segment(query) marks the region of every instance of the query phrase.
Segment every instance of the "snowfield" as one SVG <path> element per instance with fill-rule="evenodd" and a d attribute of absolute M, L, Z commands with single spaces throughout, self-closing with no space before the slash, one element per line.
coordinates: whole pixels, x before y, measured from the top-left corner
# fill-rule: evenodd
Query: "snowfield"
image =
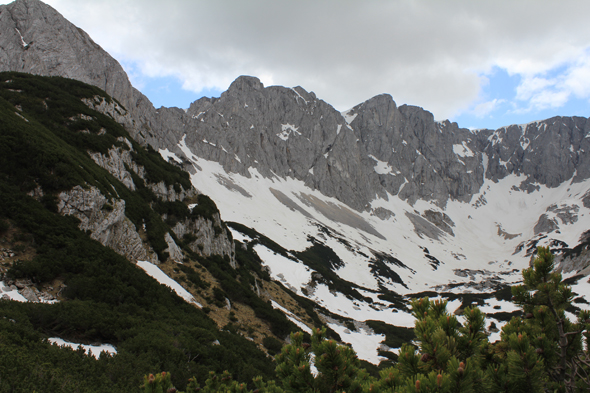
<path fill-rule="evenodd" d="M 195 171 L 190 177 L 193 185 L 216 202 L 223 220 L 238 222 L 253 228 L 288 250 L 302 251 L 311 246 L 310 236 L 331 248 L 345 264 L 334 272 L 342 279 L 355 284 L 363 295 L 374 300 L 370 303 L 348 298 L 322 284 L 310 285 L 313 271 L 295 258 L 286 258 L 259 244 L 254 249 L 271 272 L 272 278 L 338 315 L 359 321 L 378 320 L 397 326 L 414 327 L 414 318 L 408 313 L 394 308 L 392 304 L 376 297 L 382 290 L 391 290 L 403 296 L 427 291 L 463 293 L 490 293 L 493 283 L 515 284 L 521 280 L 521 270 L 529 265 L 528 247 L 547 245 L 556 240 L 575 246 L 582 233 L 590 227 L 590 211 L 580 200 L 590 187 L 590 180 L 578 183 L 567 181 L 555 189 L 539 185 L 537 190 L 530 193 L 518 189 L 524 178 L 512 174 L 496 182 L 486 179 L 478 194 L 467 203 L 450 200 L 444 210 L 432 203 L 420 200 L 412 205 L 394 195 L 373 200 L 366 212 L 354 211 L 334 198 L 327 197 L 294 178 L 264 177 L 253 167 L 249 168 L 250 177 L 226 172 L 219 163 L 198 158 L 185 143 L 183 137 L 178 145 L 187 160 L 193 163 Z M 331 326 L 344 340 L 351 343 L 361 358 L 378 363 L 377 349 L 383 338 L 368 331 L 345 332 L 343 326 Z M 556 221 L 559 229 L 546 238 L 535 237 L 534 228 L 543 213 Z M 377 254 L 385 254 L 391 258 L 382 262 L 402 280 L 403 284 L 370 271 Z M 514 311 L 514 304 L 487 298 L 482 310 L 489 313 Z M 554 204 L 575 206 L 578 221 L 563 223 L 555 212 Z M 428 214 L 445 214 L 451 220 L 450 233 L 445 232 L 427 220 Z M 473 152 L 464 144 L 452 146 L 457 157 L 473 157 Z M 373 157 L 376 173 L 389 173 L 391 169 L 388 164 Z M 280 130 L 285 138 L 297 133 L 296 127 L 285 123 Z M 579 283 L 576 290 L 590 296 L 590 283 Z M 378 209 L 384 209 L 392 213 L 387 219 L 379 219 L 374 213 Z M 233 238 L 246 243 L 252 239 L 232 229 Z M 499 330 L 504 322 L 490 318 L 486 324 L 493 322 Z M 453 312 L 461 304 L 449 303 L 448 311 Z M 499 333 L 491 333 L 491 341 L 499 338 Z M 163 156 L 172 158 L 169 152 L 162 152 Z"/>
<path fill-rule="evenodd" d="M 368 289 L 378 289 L 379 283 L 368 267 L 373 251 L 381 252 L 400 260 L 406 267 L 390 266 L 402 279 L 404 283 L 384 282 L 387 289 L 403 294 L 425 291 L 449 284 L 473 284 L 470 276 L 459 276 L 456 271 L 463 269 L 482 270 L 478 280 L 499 276 L 503 282 L 514 283 L 520 280 L 520 270 L 528 266 L 529 258 L 524 250 L 515 252 L 520 245 L 534 238 L 533 229 L 539 216 L 546 213 L 549 207 L 559 201 L 568 201 L 579 206 L 578 221 L 572 224 L 560 223 L 559 232 L 552 232 L 551 237 L 541 240 L 538 245 L 543 245 L 554 239 L 575 245 L 579 237 L 590 225 L 590 210 L 579 201 L 584 191 L 590 188 L 590 181 L 572 184 L 567 181 L 559 187 L 550 189 L 540 184 L 538 192 L 514 191 L 524 179 L 513 174 L 495 183 L 487 179 L 479 193 L 468 203 L 449 201 L 444 211 L 432 203 L 418 200 L 413 206 L 393 195 L 388 195 L 386 199 L 376 199 L 370 204 L 371 211 L 353 212 L 342 203 L 307 187 L 303 182 L 292 178 L 265 178 L 254 168 L 250 168 L 250 178 L 235 174 L 227 174 L 218 163 L 198 158 L 192 154 L 186 145 L 181 145 L 188 159 L 198 165 L 191 179 L 196 188 L 216 201 L 224 220 L 239 222 L 253 228 L 289 250 L 302 251 L 311 245 L 308 235 L 319 239 L 336 252 L 346 265 L 336 272 L 342 278 Z M 437 239 L 429 237 L 420 232 L 410 216 L 418 214 L 421 218 L 429 210 L 447 214 L 454 224 L 452 228 L 454 236 L 441 231 Z M 396 215 L 382 221 L 370 213 L 378 208 L 387 209 Z M 318 226 L 328 228 L 340 238 L 346 239 L 353 247 L 347 246 L 333 237 L 325 237 Z M 326 215 L 326 206 L 340 209 L 340 217 Z M 441 263 L 437 268 L 433 267 L 425 253 L 424 248 Z M 293 286 L 298 288 L 301 277 L 296 276 Z M 232 185 L 219 181 L 220 176 L 231 181 Z M 281 201 L 277 196 L 277 189 L 281 195 Z M 246 193 L 237 191 L 238 187 Z"/>

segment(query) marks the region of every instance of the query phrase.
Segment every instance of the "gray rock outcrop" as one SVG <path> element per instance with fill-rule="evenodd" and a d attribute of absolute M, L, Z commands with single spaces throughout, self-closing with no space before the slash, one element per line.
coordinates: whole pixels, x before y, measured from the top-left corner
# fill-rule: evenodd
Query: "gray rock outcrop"
<path fill-rule="evenodd" d="M 152 190 L 156 196 L 162 199 L 163 201 L 168 202 L 183 201 L 187 198 L 193 197 L 197 194 L 196 190 L 193 188 L 186 190 L 181 186 L 177 184 L 177 188 L 179 188 L 178 192 L 176 191 L 174 186 L 170 185 L 166 186 L 165 182 L 163 181 L 157 183 L 152 183 L 146 182 L 146 186 Z"/>
<path fill-rule="evenodd" d="M 524 175 L 521 190 L 532 191 L 539 184 L 554 187 L 575 175 L 575 182 L 590 177 L 590 138 L 585 138 L 590 132 L 590 121 L 582 117 L 555 118 L 522 126 L 511 126 L 496 130 L 470 131 L 448 121 L 436 122 L 431 114 L 421 108 L 404 105 L 398 108 L 390 95 L 379 95 L 342 114 L 299 86 L 292 89 L 278 86 L 264 87 L 257 78 L 244 76 L 238 78 L 220 98 L 202 98 L 193 103 L 187 112 L 189 119 L 179 112 L 183 124 L 158 134 L 157 148 L 166 148 L 183 157 L 177 145 L 180 139 L 199 157 L 218 162 L 228 171 L 250 177 L 249 168 L 255 168 L 264 176 L 292 177 L 304 181 L 307 185 L 339 200 L 359 211 L 370 209 L 370 202 L 376 197 L 386 198 L 394 194 L 413 204 L 419 199 L 433 201 L 441 207 L 450 199 L 466 202 L 477 193 L 486 178 L 497 181 L 510 174 Z M 171 111 L 160 111 L 171 117 Z"/>
<path fill-rule="evenodd" d="M 178 246 L 170 234 L 171 233 L 166 233 L 165 236 L 165 240 L 168 246 L 168 248 L 164 251 L 168 252 L 170 259 L 177 262 L 181 263 L 183 259 L 183 255 L 182 250 Z"/>
<path fill-rule="evenodd" d="M 118 100 L 128 111 L 135 122 L 128 129 L 134 138 L 143 142 L 149 140 L 151 131 L 150 125 L 154 110 L 153 106 L 145 96 L 133 87 L 121 65 L 92 40 L 87 33 L 73 25 L 54 9 L 38 0 L 18 0 L 6 5 L 0 6 L 0 46 L 0 70 L 23 72 L 47 76 L 60 76 L 78 80 L 99 87 Z"/>
<path fill-rule="evenodd" d="M 131 173 L 126 168 L 130 168 L 143 179 L 145 176 L 145 171 L 143 167 L 137 165 L 132 159 L 130 151 L 118 147 L 118 148 L 110 148 L 107 155 L 97 152 L 87 152 L 96 164 L 105 169 L 132 191 L 136 189 Z"/>
<path fill-rule="evenodd" d="M 27 286 L 19 291 L 20 294 L 26 299 L 30 302 L 37 303 L 40 301 L 34 290 L 30 288 L 32 287 Z"/>
<path fill-rule="evenodd" d="M 590 178 L 590 137 L 590 122 L 587 118 L 579 117 L 554 117 L 549 119 L 522 125 L 514 125 L 494 130 L 484 130 L 477 133 L 478 149 L 486 154 L 489 159 L 486 173 L 486 177 L 495 181 L 501 179 L 510 174 L 524 175 L 526 179 L 520 187 L 524 190 L 531 190 L 535 188 L 535 183 L 555 187 L 574 176 L 574 183 Z"/>
<path fill-rule="evenodd" d="M 219 214 L 215 214 L 212 221 L 208 219 L 201 217 L 197 219 L 185 220 L 176 224 L 173 228 L 173 230 L 177 237 L 182 238 L 188 234 L 192 234 L 195 239 L 190 243 L 189 247 L 195 252 L 202 256 L 218 255 L 229 258 L 231 267 L 237 268 L 237 263 L 235 259 L 235 245 L 228 230 L 224 229 Z"/>
<path fill-rule="evenodd" d="M 522 190 L 531 191 L 541 184 L 554 187 L 575 175 L 574 182 L 590 178 L 590 121 L 581 117 L 557 117 L 543 121 L 491 130 L 470 131 L 448 121 L 436 122 L 431 113 L 415 106 L 397 106 L 390 95 L 378 95 L 342 114 L 304 88 L 264 87 L 258 78 L 243 76 L 235 80 L 219 98 L 202 98 L 194 102 L 186 112 L 177 108 L 154 109 L 148 99 L 132 87 L 122 67 L 84 32 L 67 21 L 55 10 L 37 0 L 18 0 L 0 9 L 0 44 L 0 69 L 69 77 L 98 86 L 119 101 L 126 109 L 96 99 L 86 102 L 124 125 L 138 142 L 151 144 L 156 150 L 166 148 L 182 157 L 178 144 L 182 139 L 196 156 L 221 163 L 227 172 L 250 176 L 249 168 L 255 168 L 264 176 L 292 177 L 304 181 L 309 187 L 336 198 L 359 211 L 371 209 L 370 204 L 375 198 L 396 195 L 412 204 L 419 199 L 432 201 L 444 208 L 448 199 L 467 201 L 478 192 L 485 178 L 497 181 L 511 174 L 523 175 Z"/>
<path fill-rule="evenodd" d="M 574 271 L 581 275 L 586 276 L 590 275 L 590 229 L 582 234 L 579 240 L 579 244 L 573 249 L 565 249 L 555 255 L 554 263 L 556 267 L 556 271 L 560 272 L 564 274 Z"/>
<path fill-rule="evenodd" d="M 63 215 L 73 215 L 80 220 L 79 228 L 84 231 L 90 231 L 90 237 L 111 248 L 118 253 L 133 261 L 144 260 L 154 263 L 158 263 L 158 258 L 150 247 L 144 243 L 134 225 L 125 215 L 125 201 L 116 199 L 107 200 L 96 187 L 83 188 L 78 185 L 69 191 L 59 193 L 58 212 Z"/>

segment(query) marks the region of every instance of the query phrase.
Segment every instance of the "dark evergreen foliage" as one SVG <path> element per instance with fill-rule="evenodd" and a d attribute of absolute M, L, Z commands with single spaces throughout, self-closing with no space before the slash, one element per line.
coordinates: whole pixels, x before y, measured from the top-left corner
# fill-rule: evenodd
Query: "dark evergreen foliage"
<path fill-rule="evenodd" d="M 16 228 L 36 253 L 33 258 L 14 263 L 8 274 L 13 278 L 28 278 L 38 285 L 58 278 L 66 284 L 62 294 L 66 300 L 55 304 L 22 303 L 0 300 L 0 391 L 28 392 L 83 391 L 136 391 L 144 374 L 155 368 L 173 371 L 175 385 L 183 387 L 190 376 L 205 378 L 210 372 L 228 369 L 241 379 L 250 380 L 257 375 L 273 376 L 272 362 L 253 343 L 238 335 L 218 330 L 216 324 L 202 311 L 187 303 L 126 259 L 100 244 L 78 229 L 79 222 L 75 217 L 57 215 L 56 194 L 76 186 L 96 186 L 106 197 L 125 199 L 127 216 L 139 228 L 145 224 L 148 240 L 161 259 L 166 260 L 164 235 L 171 229 L 160 217 L 162 213 L 181 217 L 188 216 L 187 210 L 175 203 L 163 203 L 136 177 L 137 191 L 132 192 L 90 158 L 87 151 L 106 152 L 114 146 L 127 147 L 116 138 L 125 137 L 132 143 L 135 159 L 145 167 L 148 180 L 189 189 L 188 174 L 163 161 L 157 153 L 133 142 L 124 129 L 110 118 L 88 108 L 80 99 L 98 96 L 111 100 L 104 92 L 76 81 L 12 73 L 0 73 L 0 222 L 4 223 L 1 229 Z M 113 344 L 119 353 L 114 357 L 104 356 L 97 360 L 78 351 L 59 349 L 43 340 L 53 336 L 84 343 L 102 342 Z M 26 194 L 40 186 L 45 196 L 38 200 Z M 204 285 L 195 270 L 186 275 L 193 282 Z M 209 264 L 220 263 L 214 258 Z"/>

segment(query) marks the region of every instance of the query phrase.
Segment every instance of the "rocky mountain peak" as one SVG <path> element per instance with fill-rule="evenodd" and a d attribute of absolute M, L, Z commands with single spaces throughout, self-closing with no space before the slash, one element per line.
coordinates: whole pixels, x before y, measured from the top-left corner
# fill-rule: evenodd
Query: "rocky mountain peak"
<path fill-rule="evenodd" d="M 184 136 L 187 146 L 198 156 L 220 163 L 227 172 L 250 176 L 248 168 L 257 168 L 264 176 L 294 177 L 327 195 L 335 197 L 357 210 L 364 210 L 376 196 L 398 195 L 412 204 L 419 199 L 431 200 L 444 207 L 448 198 L 468 201 L 478 190 L 486 177 L 496 181 L 512 173 L 524 175 L 530 185 L 536 182 L 554 187 L 575 174 L 577 182 L 590 177 L 589 122 L 584 118 L 555 118 L 522 126 L 517 125 L 474 133 L 451 122 L 435 122 L 433 114 L 417 106 L 397 105 L 390 94 L 378 95 L 342 114 L 301 87 L 264 86 L 257 77 L 239 76 L 219 98 L 200 98 L 185 112 L 171 108 L 155 110 L 147 98 L 133 88 L 120 64 L 100 48 L 85 32 L 71 24 L 52 8 L 37 0 L 18 0 L 0 8 L 0 29 L 9 33 L 0 36 L 0 46 L 8 49 L 0 54 L 0 70 L 22 71 L 44 75 L 59 75 L 83 81 L 102 88 L 125 106 L 128 111 L 127 127 L 134 138 L 155 148 L 179 152 L 177 144 Z"/>
<path fill-rule="evenodd" d="M 390 94 L 379 94 L 354 107 L 354 109 L 359 110 L 362 108 L 365 110 L 369 110 L 372 108 L 390 107 L 392 104 L 394 109 L 397 105 Z"/>
<path fill-rule="evenodd" d="M 133 137 L 143 143 L 149 142 L 154 137 L 150 134 L 151 124 L 156 123 L 153 106 L 147 98 L 132 86 L 125 72 L 119 63 L 90 38 L 88 34 L 68 21 L 58 12 L 50 6 L 38 0 L 17 0 L 12 3 L 0 6 L 0 44 L 3 49 L 0 53 L 0 71 L 15 71 L 47 76 L 61 76 L 81 81 L 99 87 L 121 103 L 129 112 L 130 117 L 134 119 L 128 126 L 130 132 Z"/>
<path fill-rule="evenodd" d="M 229 94 L 240 92 L 247 92 L 250 90 L 260 90 L 264 88 L 264 86 L 260 80 L 256 77 L 250 76 L 240 76 L 233 82 L 232 82 L 227 91 L 228 95 Z"/>
<path fill-rule="evenodd" d="M 130 82 L 121 66 L 91 39 L 89 35 L 69 22 L 53 8 L 38 0 L 18 0 L 12 3 L 0 7 L 0 29 L 8 34 L 0 35 L 0 42 L 5 50 L 0 58 L 0 69 L 8 71 L 17 71 L 49 76 L 62 76 L 82 81 L 97 86 L 123 102 L 129 94 Z"/>

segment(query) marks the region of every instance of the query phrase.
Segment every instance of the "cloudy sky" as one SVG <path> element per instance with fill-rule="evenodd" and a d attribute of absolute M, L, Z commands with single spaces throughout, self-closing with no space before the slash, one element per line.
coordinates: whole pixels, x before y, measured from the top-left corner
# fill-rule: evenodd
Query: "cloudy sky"
<path fill-rule="evenodd" d="M 151 99 L 155 105 L 186 107 L 200 96 L 218 96 L 238 75 L 255 75 L 266 85 L 301 86 L 343 111 L 378 94 L 390 93 L 398 104 L 418 105 L 432 112 L 437 120 L 448 118 L 465 127 L 490 128 L 542 119 L 557 115 L 590 115 L 590 1 L 498 0 L 488 1 L 346 0 L 65 0 L 45 0 L 69 20 L 86 31 L 126 69 L 133 84 Z"/>

